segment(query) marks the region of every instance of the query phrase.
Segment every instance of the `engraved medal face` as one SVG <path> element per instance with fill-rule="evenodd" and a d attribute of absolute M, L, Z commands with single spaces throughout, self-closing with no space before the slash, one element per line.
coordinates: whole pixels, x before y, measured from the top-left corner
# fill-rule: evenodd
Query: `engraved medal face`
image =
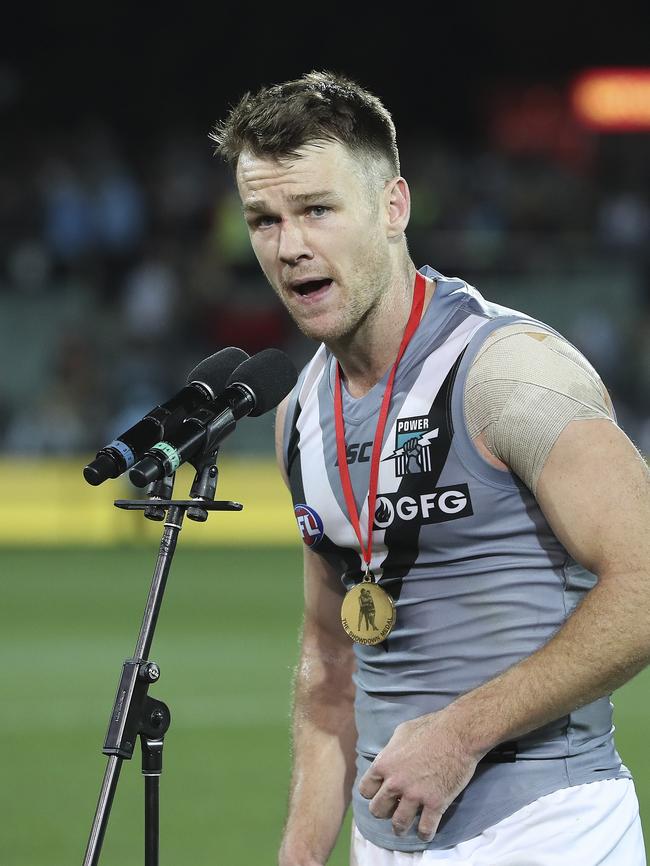
<path fill-rule="evenodd" d="M 355 642 L 366 645 L 374 645 L 383 641 L 392 630 L 396 617 L 396 611 L 392 597 L 374 582 L 364 580 L 349 590 L 344 598 L 341 609 L 341 622 L 346 632 Z"/>

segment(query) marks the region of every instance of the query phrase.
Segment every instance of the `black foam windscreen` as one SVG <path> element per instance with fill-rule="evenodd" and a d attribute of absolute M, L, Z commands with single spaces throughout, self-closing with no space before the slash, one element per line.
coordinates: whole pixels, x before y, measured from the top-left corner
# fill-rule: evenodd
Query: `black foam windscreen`
<path fill-rule="evenodd" d="M 244 362 L 248 360 L 249 356 L 245 351 L 237 347 L 227 347 L 202 360 L 188 375 L 187 380 L 188 384 L 197 383 L 206 385 L 216 398 L 224 390 L 233 371 Z"/>
<path fill-rule="evenodd" d="M 254 417 L 263 414 L 278 405 L 285 396 L 289 393 L 296 383 L 298 375 L 295 365 L 285 353 L 275 348 L 268 348 L 258 353 L 241 364 L 233 372 L 228 381 L 228 385 L 242 384 L 251 390 L 255 396 L 255 407 L 249 414 Z"/>

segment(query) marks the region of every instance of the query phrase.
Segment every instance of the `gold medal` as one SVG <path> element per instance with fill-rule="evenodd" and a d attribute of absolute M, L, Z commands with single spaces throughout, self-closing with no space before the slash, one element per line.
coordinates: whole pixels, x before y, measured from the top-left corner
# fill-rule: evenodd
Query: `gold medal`
<path fill-rule="evenodd" d="M 341 609 L 341 622 L 346 633 L 357 643 L 367 645 L 374 645 L 383 641 L 392 631 L 396 617 L 395 605 L 391 596 L 375 583 L 370 571 L 367 571 L 362 581 L 347 592 L 344 598 Z"/>
<path fill-rule="evenodd" d="M 382 445 L 397 368 L 404 353 L 422 317 L 426 292 L 426 281 L 422 274 L 416 273 L 411 310 L 397 355 L 389 376 L 380 407 L 370 464 L 370 474 L 367 500 L 368 525 L 367 542 L 364 546 L 360 522 L 360 513 L 356 502 L 349 471 L 345 438 L 340 363 L 336 363 L 334 389 L 334 417 L 339 474 L 350 521 L 358 539 L 363 560 L 366 564 L 366 571 L 362 581 L 346 593 L 341 608 L 341 620 L 344 630 L 355 642 L 365 645 L 374 645 L 383 641 L 392 631 L 396 616 L 395 606 L 392 597 L 378 586 L 370 569 L 372 555 L 373 533 Z"/>

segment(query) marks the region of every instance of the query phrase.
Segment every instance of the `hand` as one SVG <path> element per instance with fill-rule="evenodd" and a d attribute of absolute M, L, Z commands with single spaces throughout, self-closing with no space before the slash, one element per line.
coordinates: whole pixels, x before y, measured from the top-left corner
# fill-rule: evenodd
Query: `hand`
<path fill-rule="evenodd" d="M 444 812 L 470 781 L 481 755 L 471 755 L 464 745 L 449 716 L 442 711 L 399 724 L 391 739 L 369 767 L 359 783 L 359 790 L 363 797 L 370 799 L 369 812 L 378 819 L 392 817 L 393 832 L 397 835 L 404 835 L 412 825 L 419 810 L 422 809 L 418 827 L 418 836 L 428 843 L 433 837 Z"/>
<path fill-rule="evenodd" d="M 422 470 L 422 447 L 417 438 L 411 438 L 406 441 L 403 447 L 404 452 L 407 456 L 407 460 L 414 456 L 418 465 Z"/>
<path fill-rule="evenodd" d="M 417 438 L 414 437 L 407 440 L 404 444 L 403 448 L 405 453 L 410 454 L 422 449 Z"/>

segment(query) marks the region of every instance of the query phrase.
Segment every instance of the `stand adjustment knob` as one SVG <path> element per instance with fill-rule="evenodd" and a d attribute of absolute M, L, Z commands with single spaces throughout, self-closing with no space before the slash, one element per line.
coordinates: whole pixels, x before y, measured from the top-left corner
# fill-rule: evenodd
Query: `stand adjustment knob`
<path fill-rule="evenodd" d="M 139 674 L 140 679 L 149 682 L 156 682 L 160 676 L 160 670 L 158 665 L 154 662 L 146 662 L 140 667 Z"/>

